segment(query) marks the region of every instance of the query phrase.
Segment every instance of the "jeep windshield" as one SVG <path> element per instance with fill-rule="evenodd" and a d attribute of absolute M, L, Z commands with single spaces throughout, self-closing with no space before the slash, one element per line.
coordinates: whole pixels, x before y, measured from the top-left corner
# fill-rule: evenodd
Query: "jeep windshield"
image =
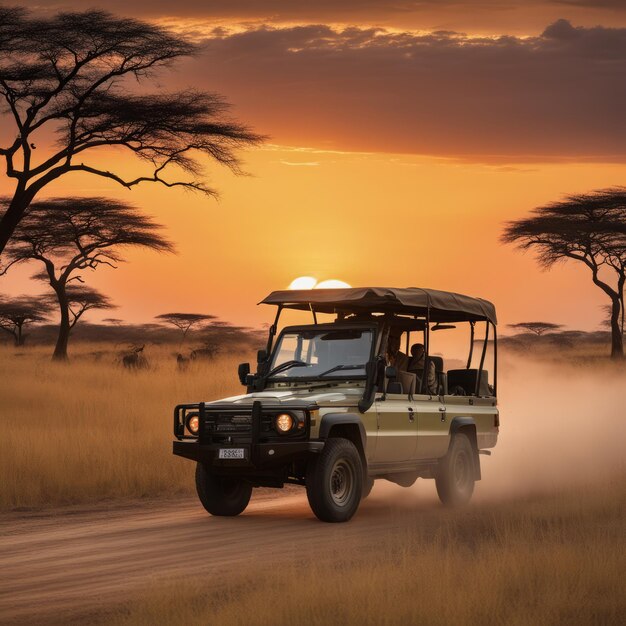
<path fill-rule="evenodd" d="M 286 331 L 280 337 L 277 343 L 269 370 L 268 379 L 279 380 L 342 378 L 360 378 L 366 375 L 365 367 L 371 356 L 374 333 L 372 329 L 336 328 L 338 329 L 306 329 L 295 331 Z"/>

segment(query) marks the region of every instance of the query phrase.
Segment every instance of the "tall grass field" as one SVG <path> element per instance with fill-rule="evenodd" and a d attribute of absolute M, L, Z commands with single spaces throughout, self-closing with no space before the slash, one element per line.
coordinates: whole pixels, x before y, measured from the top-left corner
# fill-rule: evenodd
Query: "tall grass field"
<path fill-rule="evenodd" d="M 185 371 L 178 370 L 175 345 L 147 345 L 145 352 L 150 367 L 136 371 L 122 368 L 119 351 L 113 344 L 76 343 L 69 363 L 52 363 L 49 346 L 22 348 L 0 347 L 0 509 L 43 508 L 113 499 L 148 498 L 194 493 L 193 463 L 171 455 L 173 409 L 176 404 L 214 400 L 244 392 L 237 378 L 237 363 L 253 359 L 253 354 L 234 348 L 212 360 L 192 362 Z M 504 494 L 550 492 L 561 486 L 603 480 L 626 469 L 623 451 L 626 434 L 626 369 L 604 361 L 556 357 L 553 352 L 547 361 L 502 354 L 498 396 L 501 415 L 500 439 L 492 457 L 483 460 L 483 480 L 478 491 Z"/>
<path fill-rule="evenodd" d="M 202 401 L 241 393 L 236 365 L 250 355 L 219 356 L 213 361 L 192 363 L 185 372 L 178 371 L 175 347 L 148 346 L 145 351 L 149 366 L 146 370 L 131 371 L 124 369 L 113 346 L 104 350 L 101 344 L 79 344 L 68 364 L 51 363 L 49 347 L 22 349 L 0 347 L 0 510 L 28 507 L 46 507 L 111 499 L 165 496 L 193 492 L 193 464 L 173 456 L 171 450 L 173 409 L 176 404 Z"/>
<path fill-rule="evenodd" d="M 470 507 L 460 510 L 399 504 L 412 493 L 378 481 L 372 496 L 388 503 L 388 533 L 359 533 L 344 542 L 338 526 L 324 526 L 314 542 L 306 539 L 312 519 L 294 519 L 294 532 L 284 539 L 297 547 L 294 559 L 260 562 L 252 552 L 244 571 L 222 575 L 208 564 L 203 576 L 160 579 L 157 571 L 151 588 L 142 590 L 130 603 L 108 609 L 101 623 L 129 626 L 205 624 L 410 624 L 569 625 L 626 623 L 625 558 L 626 465 L 623 453 L 626 436 L 626 370 L 597 358 L 535 360 L 505 353 L 502 357 L 499 396 L 501 415 L 500 439 L 492 457 L 481 459 L 483 476 Z M 173 408 L 177 403 L 206 401 L 241 393 L 236 372 L 238 362 L 252 359 L 250 354 L 235 351 L 178 371 L 175 346 L 147 346 L 148 369 L 136 371 L 123 369 L 116 346 L 76 344 L 69 364 L 51 363 L 49 348 L 0 348 L 0 509 L 42 509 L 105 501 L 153 499 L 194 493 L 193 463 L 171 455 Z M 420 481 L 412 489 L 433 491 L 432 483 Z M 359 513 L 350 524 L 360 524 Z M 307 532 L 296 532 L 301 523 Z"/>

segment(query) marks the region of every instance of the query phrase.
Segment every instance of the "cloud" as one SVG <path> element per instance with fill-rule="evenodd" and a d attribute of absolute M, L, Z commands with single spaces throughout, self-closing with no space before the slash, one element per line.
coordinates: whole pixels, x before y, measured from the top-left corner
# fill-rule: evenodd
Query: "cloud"
<path fill-rule="evenodd" d="M 320 165 L 320 163 L 318 162 L 295 162 L 283 160 L 279 161 L 282 165 L 291 166 L 296 166 L 315 167 Z"/>
<path fill-rule="evenodd" d="M 236 105 L 237 114 L 280 144 L 307 145 L 322 149 L 397 152 L 496 162 L 556 160 L 621 161 L 626 157 L 626 29 L 577 27 L 562 19 L 547 26 L 541 35 L 530 37 L 474 37 L 452 32 L 421 33 L 389 31 L 378 28 L 333 28 L 327 25 L 309 25 L 284 28 L 258 27 L 233 34 L 217 34 L 205 42 L 203 54 L 186 67 L 184 79 L 194 78 L 202 86 L 224 92 Z"/>
<path fill-rule="evenodd" d="M 615 26 L 617 21 L 626 26 L 626 3 L 621 0 L 395 0 L 391 2 L 384 0 L 239 0 L 178 0 L 174 3 L 169 0 L 136 0 L 130 3 L 125 0 L 109 0 L 99 3 L 112 12 L 134 15 L 150 19 L 176 18 L 221 21 L 262 21 L 266 23 L 325 23 L 382 25 L 389 27 L 435 30 L 440 29 L 463 30 L 485 33 L 526 33 L 563 15 L 583 24 L 607 23 L 610 18 Z M 87 3 L 82 0 L 37 0 L 36 10 L 83 9 Z M 15 0 L 11 3 L 32 7 L 35 3 L 28 0 Z"/>

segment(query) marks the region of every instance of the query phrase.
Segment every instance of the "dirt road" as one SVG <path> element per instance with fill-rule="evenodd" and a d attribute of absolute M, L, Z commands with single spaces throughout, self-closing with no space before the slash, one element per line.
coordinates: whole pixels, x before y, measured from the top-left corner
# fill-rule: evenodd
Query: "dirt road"
<path fill-rule="evenodd" d="M 295 488 L 286 491 L 255 494 L 247 511 L 239 518 L 214 518 L 205 513 L 195 498 L 151 504 L 140 504 L 111 507 L 66 509 L 43 515 L 11 513 L 0 519 L 0 623 L 52 623 L 83 622 L 113 607 L 160 578 L 204 575 L 212 585 L 223 575 L 256 559 L 273 567 L 283 559 L 292 561 L 312 551 L 328 552 L 350 545 L 374 542 L 378 531 L 391 532 L 398 518 L 391 507 L 416 508 L 414 512 L 436 517 L 436 504 L 430 493 L 420 495 L 415 489 L 403 491 L 403 499 L 374 497 L 364 502 L 356 518 L 347 524 L 331 525 L 318 522 L 311 513 L 303 491 Z"/>

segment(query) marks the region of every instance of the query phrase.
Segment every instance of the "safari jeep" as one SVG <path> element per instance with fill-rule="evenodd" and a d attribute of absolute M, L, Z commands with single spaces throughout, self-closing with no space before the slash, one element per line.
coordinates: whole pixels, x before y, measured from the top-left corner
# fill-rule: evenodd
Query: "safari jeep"
<path fill-rule="evenodd" d="M 309 504 L 318 519 L 329 522 L 349 521 L 378 478 L 409 487 L 419 478 L 435 479 L 438 496 L 446 506 L 467 503 L 481 474 L 480 457 L 496 445 L 499 426 L 496 392 L 497 341 L 495 308 L 490 302 L 453 293 L 419 288 L 347 288 L 341 289 L 275 291 L 262 302 L 278 307 L 274 323 L 270 328 L 266 350 L 259 350 L 256 374 L 246 362 L 239 366 L 239 379 L 246 388 L 246 394 L 215 401 L 178 405 L 174 414 L 174 454 L 196 461 L 196 489 L 203 507 L 212 515 L 235 516 L 247 509 L 253 487 L 283 487 L 286 483 L 305 486 Z M 465 327 L 470 356 L 446 368 L 446 355 L 434 355 L 435 337 L 448 339 L 450 330 Z M 313 317 L 311 324 L 287 326 L 277 333 L 280 314 L 287 309 L 303 310 Z M 493 368 L 491 374 L 484 364 L 489 347 Z M 482 331 L 482 341 L 475 338 L 475 331 Z"/>

